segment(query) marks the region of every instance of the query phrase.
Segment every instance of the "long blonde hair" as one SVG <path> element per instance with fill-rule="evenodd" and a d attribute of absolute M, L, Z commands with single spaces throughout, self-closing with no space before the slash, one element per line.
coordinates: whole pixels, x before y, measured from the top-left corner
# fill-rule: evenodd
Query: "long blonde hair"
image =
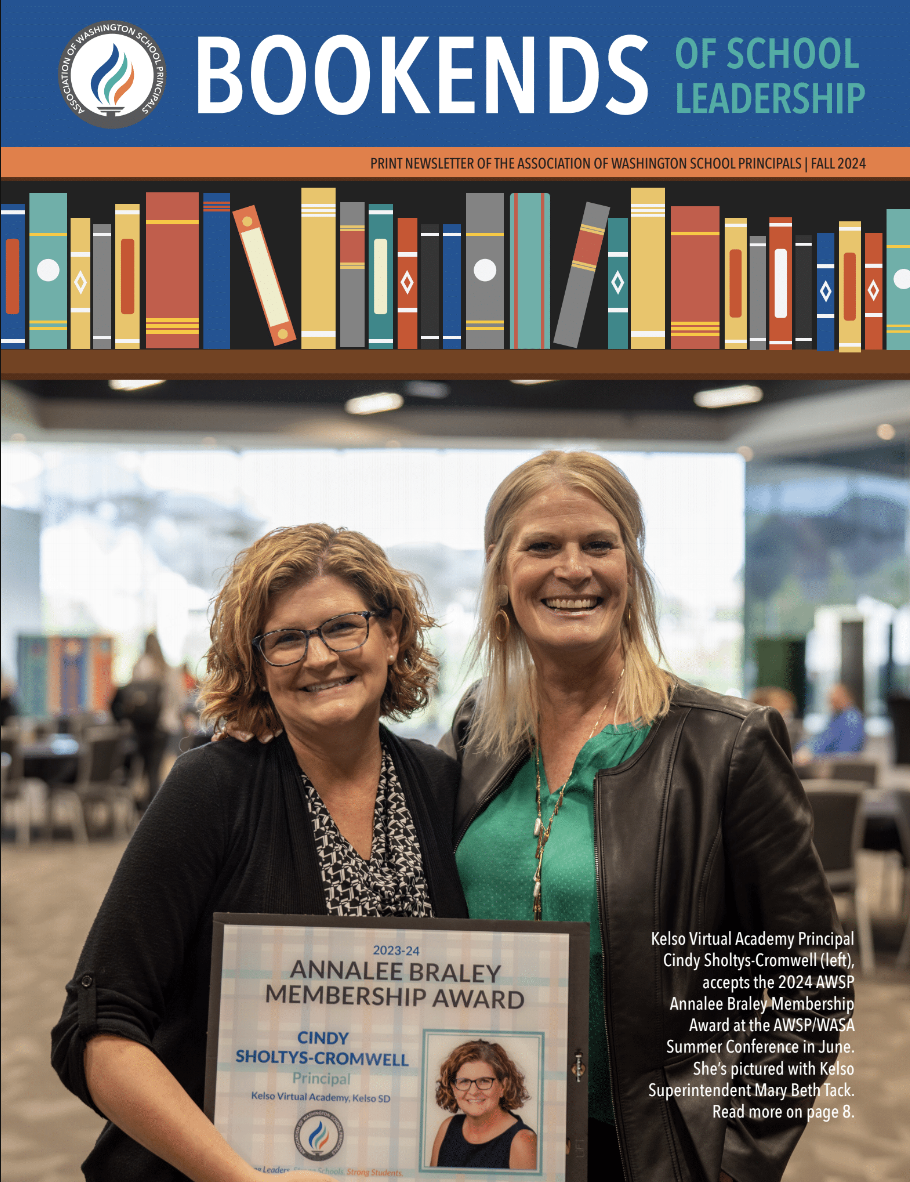
<path fill-rule="evenodd" d="M 654 583 L 643 559 L 644 523 L 639 496 L 623 473 L 603 457 L 586 451 L 568 452 L 549 450 L 527 461 L 514 470 L 497 487 L 486 510 L 484 539 L 487 558 L 481 589 L 479 617 L 471 651 L 485 672 L 472 735 L 482 751 L 510 751 L 535 733 L 538 709 L 535 670 L 531 655 L 510 603 L 502 606 L 499 589 L 505 581 L 506 560 L 514 538 L 517 516 L 532 498 L 555 484 L 591 494 L 618 522 L 630 575 L 627 609 L 623 615 L 620 638 L 625 668 L 617 697 L 617 711 L 641 725 L 649 725 L 668 711 L 674 678 L 659 666 L 648 645 L 663 660 L 657 626 Z M 510 625 L 504 642 L 496 637 L 495 618 L 501 609 L 505 611 Z"/>

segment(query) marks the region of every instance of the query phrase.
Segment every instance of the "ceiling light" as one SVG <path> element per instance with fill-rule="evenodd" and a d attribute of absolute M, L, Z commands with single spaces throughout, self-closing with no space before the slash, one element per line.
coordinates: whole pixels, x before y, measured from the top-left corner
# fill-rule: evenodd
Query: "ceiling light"
<path fill-rule="evenodd" d="M 391 411 L 400 408 L 403 404 L 404 400 L 400 394 L 393 392 L 381 392 L 352 398 L 345 402 L 345 409 L 349 414 L 365 415 Z"/>
<path fill-rule="evenodd" d="M 133 391 L 152 386 L 165 383 L 166 379 L 149 379 L 121 379 L 111 380 L 107 383 L 112 390 L 123 391 Z"/>
<path fill-rule="evenodd" d="M 540 384 L 547 384 L 555 381 L 559 379 L 510 379 L 511 384 L 523 385 L 528 386 Z"/>
<path fill-rule="evenodd" d="M 422 380 L 408 381 L 405 386 L 406 392 L 412 396 L 435 399 L 443 399 L 449 395 L 449 386 L 443 382 Z"/>
<path fill-rule="evenodd" d="M 881 423 L 876 429 L 876 435 L 881 439 L 887 441 L 893 439 L 896 433 L 894 426 L 888 423 Z"/>
<path fill-rule="evenodd" d="M 743 458 L 747 462 L 752 460 L 754 456 L 753 449 L 746 445 L 740 445 L 736 450 Z"/>
<path fill-rule="evenodd" d="M 707 409 L 713 409 L 759 402 L 763 397 L 763 392 L 759 387 L 752 385 L 740 385 L 738 386 L 710 389 L 698 391 L 694 396 L 694 401 L 697 406 Z"/>

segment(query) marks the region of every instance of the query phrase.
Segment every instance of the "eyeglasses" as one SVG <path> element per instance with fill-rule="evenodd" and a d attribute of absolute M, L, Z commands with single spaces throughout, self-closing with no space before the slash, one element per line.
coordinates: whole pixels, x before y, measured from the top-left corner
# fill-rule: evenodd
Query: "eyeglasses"
<path fill-rule="evenodd" d="M 387 616 L 388 612 L 369 610 L 365 611 L 344 613 L 327 620 L 314 629 L 286 629 L 276 630 L 254 637 L 252 643 L 253 647 L 258 650 L 267 663 L 275 667 L 283 667 L 295 664 L 306 659 L 310 637 L 318 636 L 326 648 L 334 652 L 347 652 L 363 646 L 369 637 L 370 618 Z"/>
<path fill-rule="evenodd" d="M 478 1079 L 460 1078 L 451 1081 L 452 1085 L 456 1091 L 463 1092 L 468 1092 L 473 1086 L 485 1092 L 490 1090 L 497 1081 L 494 1077 L 483 1077 Z"/>

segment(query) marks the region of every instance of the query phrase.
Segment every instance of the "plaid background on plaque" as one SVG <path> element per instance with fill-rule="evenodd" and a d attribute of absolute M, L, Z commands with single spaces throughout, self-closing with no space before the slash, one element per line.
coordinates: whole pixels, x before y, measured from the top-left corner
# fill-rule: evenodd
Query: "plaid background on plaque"
<path fill-rule="evenodd" d="M 519 1114 L 539 1136 L 538 1169 L 527 1173 L 555 1182 L 564 1180 L 569 937 L 550 933 L 232 925 L 224 926 L 215 1125 L 252 1166 L 267 1171 L 307 1168 L 329 1175 L 456 1178 L 456 1170 L 429 1169 L 429 1146 L 446 1113 L 435 1105 L 435 1085 L 443 1057 L 460 1043 L 478 1037 L 501 1042 L 523 1072 L 531 1097 Z M 427 980 L 429 964 L 437 966 L 434 980 Z M 395 971 L 399 979 L 376 979 Z"/>

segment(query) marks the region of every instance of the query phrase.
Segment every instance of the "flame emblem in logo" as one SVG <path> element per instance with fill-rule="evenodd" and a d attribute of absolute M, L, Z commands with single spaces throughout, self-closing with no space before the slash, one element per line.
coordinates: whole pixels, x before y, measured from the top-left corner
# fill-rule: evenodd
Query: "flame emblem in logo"
<path fill-rule="evenodd" d="M 120 99 L 132 86 L 135 76 L 135 69 L 125 52 L 115 44 L 107 61 L 96 71 L 91 80 L 91 89 L 98 101 L 100 108 L 116 107 Z M 126 74 L 130 71 L 125 81 L 117 87 Z"/>
<path fill-rule="evenodd" d="M 314 1152 L 321 1153 L 325 1147 L 329 1140 L 330 1135 L 328 1127 L 326 1127 L 320 1119 L 320 1121 L 315 1130 L 309 1136 L 307 1140 Z"/>

